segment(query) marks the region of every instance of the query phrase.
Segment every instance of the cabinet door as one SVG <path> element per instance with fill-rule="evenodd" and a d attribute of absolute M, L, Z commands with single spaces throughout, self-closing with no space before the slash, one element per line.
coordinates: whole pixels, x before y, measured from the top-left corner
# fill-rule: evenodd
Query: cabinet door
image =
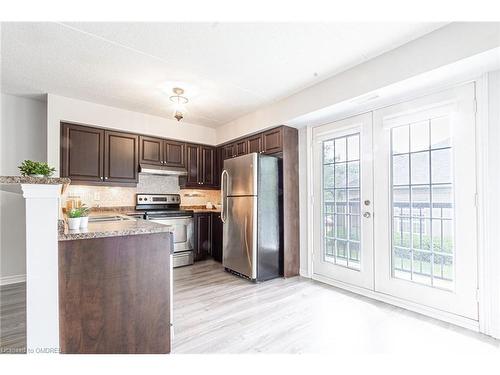
<path fill-rule="evenodd" d="M 221 213 L 212 213 L 212 241 L 211 254 L 213 259 L 219 262 L 222 262 L 222 251 L 223 237 L 222 239 L 223 233 L 223 224 L 221 218 Z"/>
<path fill-rule="evenodd" d="M 186 186 L 195 186 L 199 185 L 200 179 L 200 158 L 199 151 L 200 147 L 196 145 L 186 145 L 187 153 L 186 151 L 187 157 L 187 167 Z"/>
<path fill-rule="evenodd" d="M 262 134 L 258 134 L 247 139 L 247 147 L 248 153 L 254 153 L 252 152 L 261 153 L 263 150 L 262 143 Z"/>
<path fill-rule="evenodd" d="M 207 255 L 211 254 L 212 230 L 212 217 L 211 213 L 200 213 L 195 215 L 196 234 L 196 238 L 195 259 L 196 261 L 205 259 Z"/>
<path fill-rule="evenodd" d="M 105 182 L 132 183 L 136 183 L 138 175 L 138 153 L 139 137 L 133 134 L 110 131 L 105 131 L 105 143 L 104 162 Z"/>
<path fill-rule="evenodd" d="M 247 140 L 240 140 L 235 143 L 235 148 L 236 156 L 244 155 L 247 154 Z"/>
<path fill-rule="evenodd" d="M 83 126 L 68 124 L 61 124 L 61 177 L 70 177 L 72 181 L 87 182 L 101 182 L 104 178 L 103 168 L 104 150 L 104 130 Z"/>
<path fill-rule="evenodd" d="M 227 145 L 223 146 L 223 155 L 224 159 L 228 159 L 234 157 L 236 154 L 236 149 L 235 144 L 229 144 L 231 145 Z"/>
<path fill-rule="evenodd" d="M 275 129 L 273 129 L 263 133 L 262 138 L 263 136 L 263 149 L 264 153 L 269 154 L 277 153 L 282 151 L 282 127 Z"/>
<path fill-rule="evenodd" d="M 214 186 L 220 188 L 220 184 L 221 180 L 220 180 L 223 167 L 223 161 L 224 163 L 223 154 L 223 149 L 222 147 L 218 147 L 215 151 L 215 168 L 214 175 L 215 173 L 214 180 Z"/>
<path fill-rule="evenodd" d="M 163 164 L 164 158 L 163 159 L 164 151 L 164 142 L 162 139 L 144 136 L 139 136 L 140 144 L 140 163 L 159 165 Z"/>
<path fill-rule="evenodd" d="M 185 143 L 168 140 L 165 140 L 164 143 L 165 147 L 165 151 L 164 164 L 171 167 L 179 167 L 184 168 L 186 167 L 185 158 Z"/>
<path fill-rule="evenodd" d="M 200 181 L 201 185 L 213 186 L 215 181 L 215 152 L 214 148 L 210 147 L 201 146 L 201 160 L 202 172 Z"/>

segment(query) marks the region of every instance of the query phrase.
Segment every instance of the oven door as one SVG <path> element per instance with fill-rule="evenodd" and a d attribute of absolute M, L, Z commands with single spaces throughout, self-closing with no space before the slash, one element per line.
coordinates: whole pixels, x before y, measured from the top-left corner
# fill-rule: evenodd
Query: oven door
<path fill-rule="evenodd" d="M 193 217 L 184 216 L 180 217 L 165 217 L 157 218 L 151 217 L 150 221 L 161 224 L 173 227 L 174 253 L 191 250 L 193 250 L 194 233 L 193 231 L 194 221 Z"/>

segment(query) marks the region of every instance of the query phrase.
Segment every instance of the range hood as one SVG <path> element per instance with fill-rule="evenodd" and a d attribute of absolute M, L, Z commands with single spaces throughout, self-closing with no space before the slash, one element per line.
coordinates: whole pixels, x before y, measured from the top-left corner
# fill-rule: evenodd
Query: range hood
<path fill-rule="evenodd" d="M 149 164 L 140 164 L 140 172 L 142 173 L 158 175 L 163 175 L 180 176 L 187 175 L 187 173 L 186 169 L 178 167 L 172 167 L 164 166 Z"/>

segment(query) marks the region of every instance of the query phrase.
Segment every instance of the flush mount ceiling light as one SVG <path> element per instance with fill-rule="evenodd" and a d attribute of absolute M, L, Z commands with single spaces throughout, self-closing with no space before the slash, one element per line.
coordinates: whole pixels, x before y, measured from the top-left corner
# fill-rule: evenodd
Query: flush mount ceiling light
<path fill-rule="evenodd" d="M 186 111 L 184 106 L 189 102 L 188 98 L 187 98 L 181 95 L 184 94 L 184 90 L 181 88 L 176 87 L 172 90 L 174 94 L 175 95 L 170 96 L 170 102 L 171 100 L 174 104 L 174 118 L 176 118 L 178 122 L 179 121 L 183 118 Z"/>

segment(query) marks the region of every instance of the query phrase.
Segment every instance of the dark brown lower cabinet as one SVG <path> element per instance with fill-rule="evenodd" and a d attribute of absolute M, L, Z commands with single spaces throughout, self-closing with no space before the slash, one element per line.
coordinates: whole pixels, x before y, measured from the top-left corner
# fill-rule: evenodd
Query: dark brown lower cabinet
<path fill-rule="evenodd" d="M 171 233 L 160 233 L 76 240 L 60 241 L 58 250 L 59 278 L 59 335 L 61 352 L 71 354 L 141 354 L 169 353 L 171 348 L 170 335 L 170 252 L 173 242 Z"/>
<path fill-rule="evenodd" d="M 204 260 L 207 256 L 211 254 L 212 240 L 212 213 L 208 212 L 203 212 L 194 214 L 195 228 L 195 261 Z"/>
<path fill-rule="evenodd" d="M 222 262 L 223 237 L 223 223 L 221 219 L 221 213 L 212 213 L 212 239 L 211 256 L 215 261 Z"/>

